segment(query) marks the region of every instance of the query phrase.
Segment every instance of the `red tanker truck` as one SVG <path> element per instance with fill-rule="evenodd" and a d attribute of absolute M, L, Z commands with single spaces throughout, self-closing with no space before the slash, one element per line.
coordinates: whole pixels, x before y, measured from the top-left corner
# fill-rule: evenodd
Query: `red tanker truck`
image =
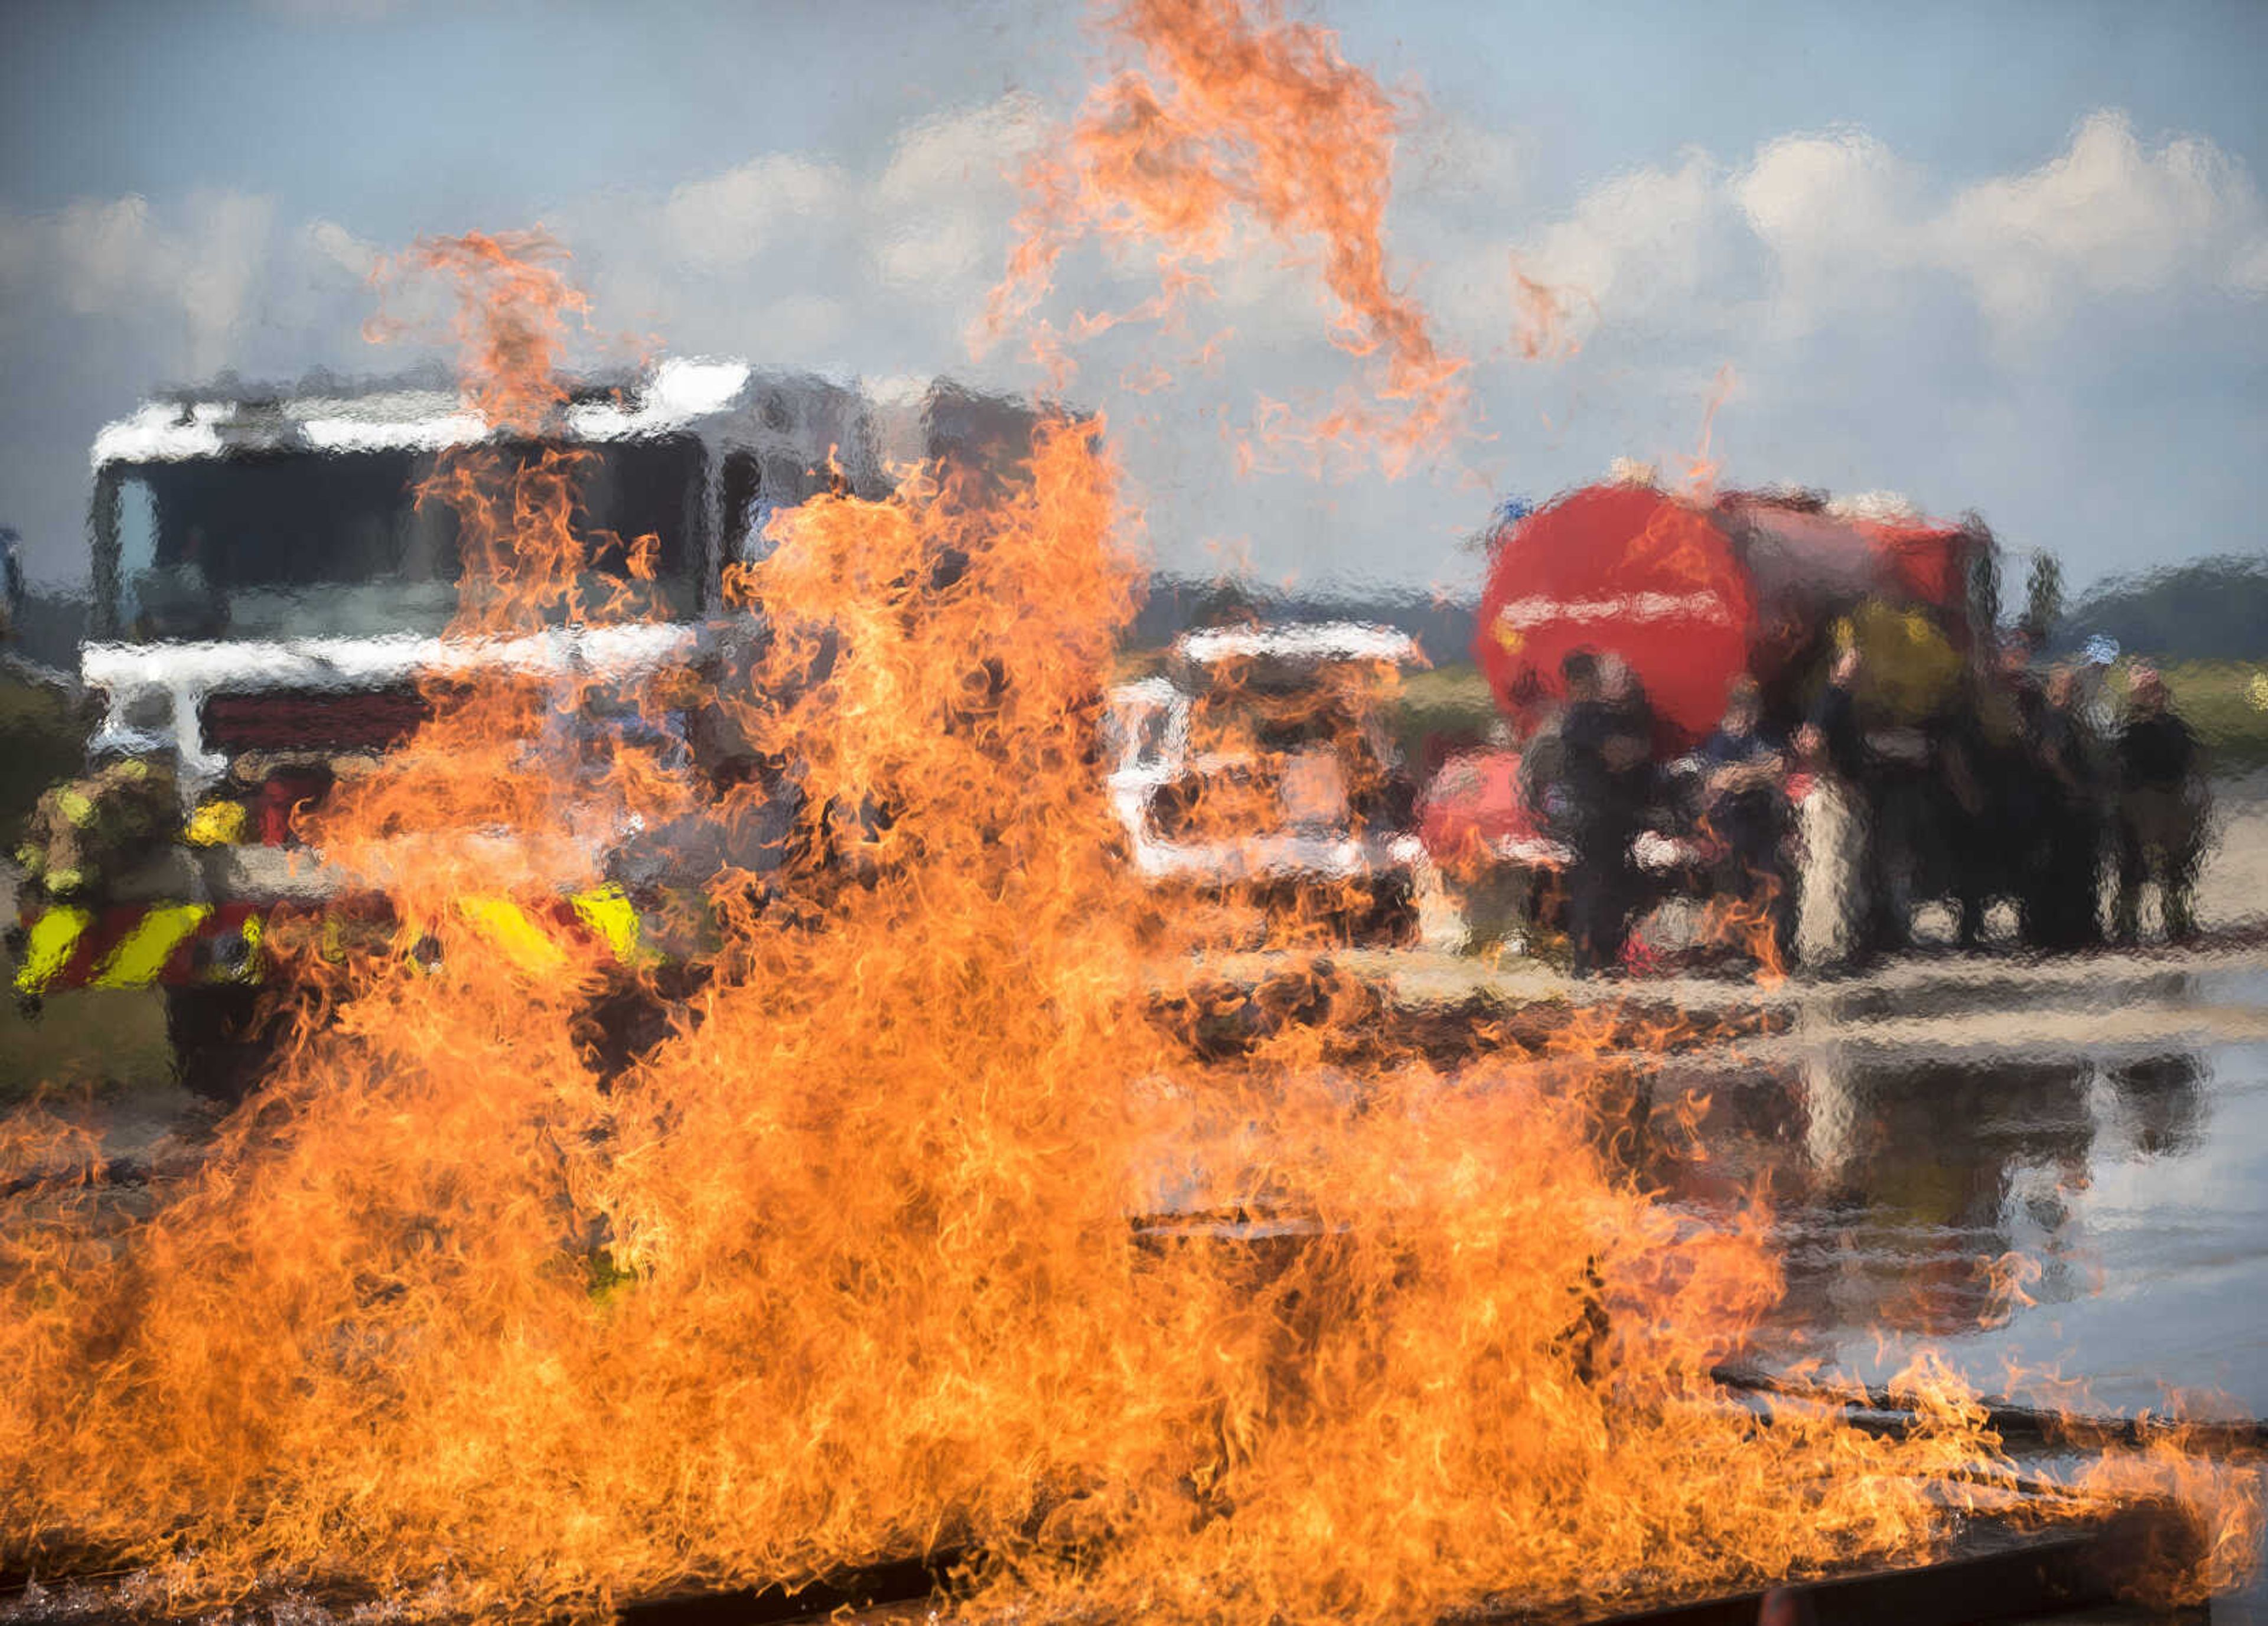
<path fill-rule="evenodd" d="M 1642 681 L 1670 748 L 1682 748 L 1707 735 L 1719 717 L 1730 679 L 1747 671 L 1764 686 L 1768 712 L 1792 722 L 1841 623 L 1855 624 L 1861 636 L 1894 618 L 1916 644 L 1970 658 L 1994 623 L 1997 588 L 1994 541 L 1979 519 L 1928 520 L 1886 499 L 1833 503 L 1815 493 L 1734 492 L 1696 501 L 1638 482 L 1586 486 L 1501 528 L 1495 539 L 1474 651 L 1499 704 L 1522 735 L 1560 692 L 1560 660 L 1580 647 L 1619 657 Z M 1869 663 L 1887 686 L 1899 683 L 1901 663 L 1888 651 Z M 1876 697 L 1889 710 L 1900 709 L 1900 697 L 1887 688 Z"/>
<path fill-rule="evenodd" d="M 1421 810 L 1429 846 L 1446 872 L 1498 865 L 1546 874 L 1566 856 L 1509 787 L 1519 778 L 1515 755 L 1564 695 L 1561 660 L 1579 649 L 1619 658 L 1643 685 L 1657 723 L 1657 760 L 1672 761 L 1716 727 L 1733 678 L 1746 672 L 1760 682 L 1767 721 L 1791 733 L 1815 699 L 1837 644 L 1856 643 L 1864 655 L 1856 697 L 1864 724 L 1881 736 L 1915 725 L 1955 699 L 1967 671 L 1988 649 L 1997 612 L 1997 550 L 1990 532 L 1973 515 L 1952 523 L 1922 517 L 1897 499 L 1877 497 L 1836 502 L 1813 492 L 1733 491 L 1695 498 L 1637 478 L 1586 486 L 1498 526 L 1473 651 L 1517 742 L 1512 749 L 1452 761 Z M 1701 868 L 1692 841 L 1668 828 L 1643 836 L 1636 857 L 1667 885 Z M 1810 835 L 1805 885 L 1817 890 L 1847 885 L 1848 854 L 1818 850 L 1832 844 L 1822 830 Z"/>

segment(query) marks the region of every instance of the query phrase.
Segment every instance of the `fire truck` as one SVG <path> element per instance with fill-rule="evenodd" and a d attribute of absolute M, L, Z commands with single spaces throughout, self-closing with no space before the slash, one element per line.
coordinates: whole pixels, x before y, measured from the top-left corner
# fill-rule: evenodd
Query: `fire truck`
<path fill-rule="evenodd" d="M 1581 647 L 1618 656 L 1642 681 L 1668 745 L 1689 745 L 1715 726 L 1731 677 L 1746 671 L 1763 684 L 1768 712 L 1791 717 L 1837 636 L 1867 636 L 1885 611 L 1918 630 L 1909 641 L 1972 658 L 1988 643 L 1998 609 L 1997 549 L 1990 531 L 1973 515 L 1951 523 L 1923 517 L 1903 500 L 1880 494 L 1837 501 L 1815 492 L 1729 492 L 1697 501 L 1665 492 L 1642 476 L 1583 488 L 1500 528 L 1493 539 L 1474 652 L 1500 706 L 1523 732 L 1560 695 L 1560 659 Z M 1875 651 L 1886 681 L 1904 669 L 1894 648 Z"/>
<path fill-rule="evenodd" d="M 497 439 L 451 386 L 426 384 L 195 394 L 152 401 L 101 430 L 92 447 L 91 626 L 77 671 L 93 717 L 85 776 L 51 790 L 18 861 L 26 873 L 12 947 L 15 994 L 30 1006 L 80 988 L 161 987 L 183 1082 L 206 1093 L 236 1093 L 256 1063 L 262 937 L 276 911 L 365 908 L 296 835 L 297 813 L 320 802 L 340 776 L 400 746 L 428 715 L 427 684 L 495 669 L 621 686 L 744 636 L 748 617 L 722 603 L 724 568 L 761 556 L 769 514 L 829 488 L 885 497 L 895 468 L 925 460 L 985 481 L 1028 453 L 1037 415 L 1030 404 L 936 380 L 859 385 L 712 358 L 669 358 L 630 379 L 600 381 L 574 391 L 546 445 L 579 449 L 578 522 L 590 536 L 654 537 L 650 582 L 614 564 L 606 589 L 644 594 L 644 618 L 602 626 L 560 625 L 517 639 L 463 643 L 443 636 L 457 608 L 460 568 L 454 511 L 416 494 L 445 451 Z M 474 950 L 554 961 L 563 932 L 627 960 L 646 955 L 637 890 L 656 868 L 649 839 L 644 873 L 559 899 L 543 916 L 502 896 L 465 899 L 459 924 Z"/>
<path fill-rule="evenodd" d="M 1955 703 L 1992 648 L 1998 610 L 1998 546 L 1977 517 L 1938 520 L 1884 493 L 1837 500 L 1813 491 L 1728 491 L 1697 497 L 1664 490 L 1642 469 L 1572 491 L 1496 526 L 1473 653 L 1516 740 L 1524 744 L 1565 696 L 1560 664 L 1578 650 L 1616 658 L 1641 686 L 1656 725 L 1656 760 L 1670 763 L 1712 732 L 1737 673 L 1758 680 L 1767 721 L 1789 734 L 1808 713 L 1838 648 L 1858 647 L 1862 657 L 1856 695 L 1860 720 L 1884 751 L 1911 750 L 1919 725 Z M 1502 753 L 1507 771 L 1491 774 L 1478 760 L 1464 764 L 1460 783 L 1497 788 L 1490 806 L 1432 811 L 1436 829 L 1447 824 L 1469 846 L 1475 835 L 1507 861 L 1549 871 L 1567 856 L 1528 805 L 1513 794 L 1513 753 Z M 1832 835 L 1807 827 L 1804 886 L 1815 894 L 1850 886 L 1849 829 Z M 1665 875 L 1690 864 L 1694 844 L 1673 829 L 1648 830 L 1638 865 Z"/>
<path fill-rule="evenodd" d="M 1423 664 L 1416 639 L 1390 627 L 1344 622 L 1256 624 L 1188 630 L 1173 643 L 1161 672 L 1115 688 L 1107 697 L 1108 786 L 1134 873 L 1161 894 L 1243 897 L 1347 938 L 1399 939 L 1414 925 L 1414 884 L 1423 850 L 1412 828 L 1413 787 L 1390 725 L 1393 689 L 1402 670 Z"/>

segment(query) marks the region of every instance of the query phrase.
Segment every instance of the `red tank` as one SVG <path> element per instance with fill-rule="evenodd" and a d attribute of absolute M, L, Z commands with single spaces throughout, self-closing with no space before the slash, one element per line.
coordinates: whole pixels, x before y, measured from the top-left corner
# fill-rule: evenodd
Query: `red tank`
<path fill-rule="evenodd" d="M 1833 514 L 1818 497 L 1731 493 L 1701 503 L 1667 494 L 1649 484 L 1617 483 L 1581 488 L 1498 532 L 1473 650 L 1498 703 L 1523 731 L 1561 693 L 1560 660 L 1580 648 L 1619 657 L 1642 681 L 1669 745 L 1690 745 L 1716 725 L 1731 678 L 1745 670 L 1779 692 L 1815 663 L 1835 619 L 1869 600 L 1921 608 L 1958 648 L 1969 647 L 1981 563 L 1989 566 L 1992 542 L 1982 525 Z"/>

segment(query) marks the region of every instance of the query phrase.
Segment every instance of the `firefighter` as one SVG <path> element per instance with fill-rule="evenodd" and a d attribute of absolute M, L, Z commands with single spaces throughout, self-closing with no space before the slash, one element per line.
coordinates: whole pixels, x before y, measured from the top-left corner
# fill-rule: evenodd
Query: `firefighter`
<path fill-rule="evenodd" d="M 2014 734 L 2005 754 L 2003 802 L 1998 826 L 2004 843 L 2002 860 L 2017 902 L 2020 942 L 2028 949 L 2050 946 L 2058 906 L 2050 895 L 2055 879 L 2055 854 L 2060 800 L 2046 742 L 2053 732 L 2046 689 L 2031 669 L 2037 642 L 2021 630 L 2004 642 L 2001 681 L 2014 711 Z"/>
<path fill-rule="evenodd" d="M 1924 608 L 1871 600 L 1859 605 L 1832 633 L 1837 655 L 1812 715 L 1809 739 L 1832 768 L 1838 791 L 1848 797 L 1857 831 L 1854 857 L 1859 887 L 1845 936 L 1852 963 L 1910 945 L 1915 902 L 1944 889 L 1953 856 L 1963 844 L 1952 838 L 1957 820 L 1946 805 L 1951 724 L 1957 716 L 1964 663 L 1942 629 Z"/>
<path fill-rule="evenodd" d="M 180 834 L 180 814 L 173 772 L 162 765 L 130 759 L 111 762 L 89 774 L 52 787 L 40 797 L 17 857 L 26 876 L 49 900 L 77 902 L 104 898 L 111 883 L 145 863 Z"/>
<path fill-rule="evenodd" d="M 1743 673 L 1728 685 L 1727 709 L 1719 727 L 1697 753 L 1703 769 L 1703 812 L 1709 829 L 1724 848 L 1717 878 L 1717 895 L 1742 903 L 1768 923 L 1780 966 L 1791 963 L 1795 921 L 1794 888 L 1786 854 L 1790 821 L 1786 790 L 1786 760 L 1778 740 L 1761 727 L 1761 693 L 1756 679 Z"/>
<path fill-rule="evenodd" d="M 1618 971 L 1638 891 L 1631 847 L 1651 796 L 1653 766 L 1650 711 L 1624 667 L 1587 651 L 1575 651 L 1562 664 L 1570 699 L 1561 732 L 1564 776 L 1570 805 L 1571 862 L 1568 879 L 1574 974 L 1580 977 Z"/>
<path fill-rule="evenodd" d="M 1950 881 L 1958 908 L 1958 944 L 1964 951 L 1981 947 L 1986 911 L 1996 897 L 2011 896 L 2018 902 L 2020 923 L 2029 942 L 2043 870 L 2039 850 L 2043 828 L 2043 775 L 2036 747 L 2044 702 L 2030 673 L 2031 645 L 2021 635 L 2013 635 L 1998 644 L 1993 660 L 1972 672 L 1967 703 L 1942 723 L 1938 787 L 1943 802 Z"/>
<path fill-rule="evenodd" d="M 2168 941 L 2177 944 L 2191 941 L 2197 932 L 2190 897 L 2202 851 L 2208 806 L 2202 747 L 2186 722 L 2171 709 L 2164 680 L 2154 668 L 2138 666 L 2131 675 L 2128 714 L 2117 739 L 2117 891 L 2113 919 L 2114 938 L 2124 945 L 2137 939 L 2140 894 L 2146 883 L 2157 883 Z"/>
<path fill-rule="evenodd" d="M 1958 946 L 1965 952 L 1981 947 L 1987 906 L 2007 867 L 2002 850 L 2008 845 L 1999 815 L 1999 778 L 1987 721 L 1991 705 L 1984 691 L 1987 680 L 1978 676 L 1966 702 L 1942 722 L 1937 738 L 1940 797 L 1950 883 L 1956 912 Z"/>
<path fill-rule="evenodd" d="M 1840 816 L 1822 825 L 1839 825 L 1848 835 L 1836 845 L 1849 856 L 1833 870 L 1837 884 L 1815 888 L 1823 908 L 1831 897 L 1836 919 L 1812 937 L 1814 954 L 1854 967 L 1865 963 L 1880 939 L 1876 912 L 1881 907 L 1877 855 L 1879 835 L 1872 798 L 1872 776 L 1857 714 L 1855 691 L 1863 657 L 1852 644 L 1837 651 L 1825 682 L 1796 739 L 1800 755 L 1831 779 Z M 1825 878 L 1815 872 L 1815 883 Z"/>
<path fill-rule="evenodd" d="M 2041 821 L 2038 849 L 2026 910 L 2026 936 L 2032 945 L 2057 953 L 2095 947 L 2101 940 L 2100 905 L 2102 836 L 2096 747 L 2081 707 L 2077 673 L 2066 666 L 2053 671 L 2034 716 L 2031 743 L 2036 765 Z"/>
<path fill-rule="evenodd" d="M 1516 793 L 1533 815 L 1534 828 L 1544 838 L 1572 851 L 1576 824 L 1573 795 L 1565 772 L 1565 724 L 1580 689 L 1596 698 L 1595 661 L 1587 652 L 1577 652 L 1562 662 L 1562 676 L 1568 691 L 1565 700 L 1551 704 L 1519 752 Z M 1568 918 L 1567 875 L 1549 865 L 1539 865 L 1525 875 L 1523 914 L 1537 927 L 1573 936 L 1573 923 Z"/>

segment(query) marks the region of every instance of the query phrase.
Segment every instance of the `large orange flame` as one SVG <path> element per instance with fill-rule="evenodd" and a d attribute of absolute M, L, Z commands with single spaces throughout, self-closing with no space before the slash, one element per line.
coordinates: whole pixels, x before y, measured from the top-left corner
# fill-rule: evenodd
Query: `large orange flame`
<path fill-rule="evenodd" d="M 410 936 L 422 934 L 460 898 L 511 891 L 541 893 L 590 880 L 607 839 L 630 819 L 664 820 L 684 812 L 690 785 L 663 769 L 652 751 L 624 748 L 622 732 L 570 725 L 608 674 L 563 675 L 534 657 L 538 644 L 564 627 L 594 628 L 649 616 L 660 607 L 644 590 L 652 539 L 593 538 L 578 526 L 578 490 L 592 453 L 560 444 L 560 413 L 569 395 L 560 371 L 574 329 L 587 316 L 587 298 L 563 275 L 564 248 L 536 232 L 425 240 L 379 269 L 381 287 L 443 291 L 449 310 L 445 330 L 459 349 L 465 404 L 492 431 L 489 440 L 446 449 L 416 498 L 453 511 L 464 567 L 458 608 L 446 636 L 467 651 L 479 681 L 445 670 L 425 681 L 431 720 L 375 774 L 305 823 L 329 862 L 387 892 Z M 655 721 L 664 696 L 638 683 L 622 701 Z M 372 337 L 396 337 L 407 324 L 386 319 L 372 324 Z M 618 543 L 611 573 L 596 558 L 601 542 Z"/>
<path fill-rule="evenodd" d="M 1025 329 L 1061 379 L 1069 364 L 1065 345 L 1130 319 L 1174 322 L 1189 299 L 1210 291 L 1211 269 L 1245 248 L 1248 221 L 1282 248 L 1314 257 L 1331 304 L 1332 342 L 1372 363 L 1368 387 L 1302 418 L 1280 403 L 1265 403 L 1256 428 L 1260 439 L 1378 460 L 1392 474 L 1442 448 L 1469 412 L 1463 360 L 1439 347 L 1421 304 L 1392 280 L 1383 235 L 1399 110 L 1371 76 L 1345 60 L 1331 31 L 1241 0 L 1127 0 L 1102 13 L 1106 37 L 1137 58 L 1096 89 L 1064 143 L 1032 163 L 1025 178 L 1030 193 L 1005 277 L 992 296 L 983 331 L 990 337 Z M 1160 292 L 1133 313 L 1075 318 L 1067 333 L 1037 319 L 1064 253 L 1089 235 L 1154 254 Z"/>

